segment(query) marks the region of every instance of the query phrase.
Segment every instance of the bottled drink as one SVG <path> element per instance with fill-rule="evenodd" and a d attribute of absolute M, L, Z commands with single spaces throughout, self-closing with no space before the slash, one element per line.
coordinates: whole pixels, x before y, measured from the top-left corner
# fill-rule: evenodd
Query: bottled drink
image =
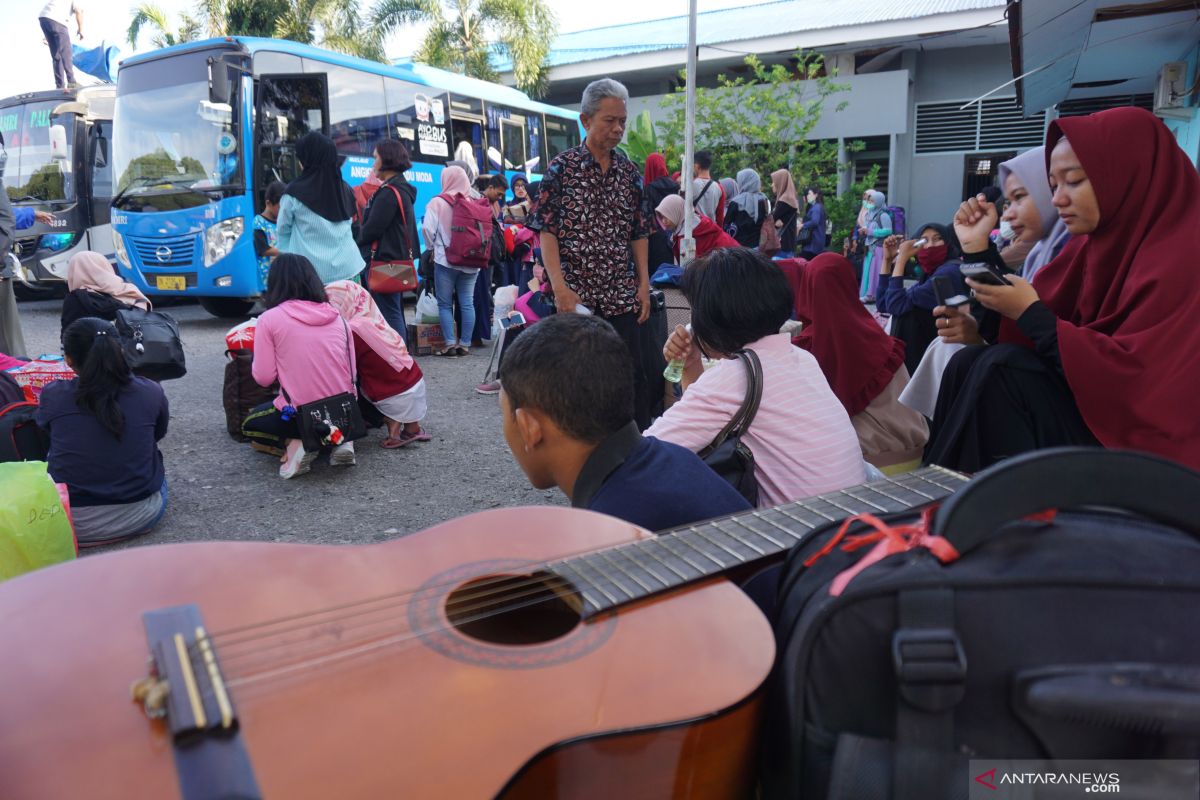
<path fill-rule="evenodd" d="M 684 362 L 682 359 L 672 359 L 668 364 L 663 373 L 663 377 L 668 381 L 672 383 L 679 383 L 682 381 Z"/>

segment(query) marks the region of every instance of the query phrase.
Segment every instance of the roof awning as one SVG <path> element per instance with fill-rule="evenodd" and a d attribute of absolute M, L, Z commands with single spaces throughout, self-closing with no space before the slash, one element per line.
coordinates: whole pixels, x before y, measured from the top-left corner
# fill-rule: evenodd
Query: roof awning
<path fill-rule="evenodd" d="M 1017 94 L 1026 115 L 1037 113 L 1064 100 L 1118 94 L 1133 94 L 1153 91 L 1157 76 L 1164 63 L 1183 59 L 1200 40 L 1200 11 L 1195 0 L 1094 0 L 1050 2 L 1043 0 L 1019 0 L 1009 8 L 1010 47 Z"/>

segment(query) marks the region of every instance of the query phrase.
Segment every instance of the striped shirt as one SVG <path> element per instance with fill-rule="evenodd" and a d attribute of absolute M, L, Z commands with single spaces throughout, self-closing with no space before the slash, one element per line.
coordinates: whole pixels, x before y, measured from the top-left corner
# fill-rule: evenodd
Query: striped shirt
<path fill-rule="evenodd" d="M 863 483 L 864 464 L 856 432 L 846 411 L 831 390 L 813 355 L 792 345 L 788 333 L 770 335 L 748 345 L 760 357 L 764 378 L 762 401 L 758 412 L 742 440 L 755 456 L 755 471 L 760 490 L 759 507 L 774 506 Z M 697 452 L 710 444 L 739 408 L 745 396 L 747 381 L 746 369 L 740 360 L 722 360 L 703 374 L 668 411 L 644 433 Z"/>
<path fill-rule="evenodd" d="M 281 200 L 276 232 L 277 242 L 276 247 L 282 253 L 292 253 L 302 255 L 310 260 L 323 284 L 356 278 L 366 265 L 354 239 L 350 220 L 333 222 L 317 214 L 291 195 L 285 194 Z"/>

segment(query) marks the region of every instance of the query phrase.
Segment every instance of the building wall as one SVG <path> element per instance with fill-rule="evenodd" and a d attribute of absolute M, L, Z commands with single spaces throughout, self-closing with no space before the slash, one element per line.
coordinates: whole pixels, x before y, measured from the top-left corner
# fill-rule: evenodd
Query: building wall
<path fill-rule="evenodd" d="M 1167 126 L 1175 135 L 1180 146 L 1200 168 L 1200 106 L 1197 106 L 1195 96 L 1190 100 L 1191 106 L 1186 110 L 1190 117 L 1178 119 L 1170 118 L 1163 119 Z M 1187 58 L 1189 79 L 1186 84 L 1191 85 L 1197 81 L 1198 67 L 1200 60 L 1200 45 L 1189 53 Z"/>

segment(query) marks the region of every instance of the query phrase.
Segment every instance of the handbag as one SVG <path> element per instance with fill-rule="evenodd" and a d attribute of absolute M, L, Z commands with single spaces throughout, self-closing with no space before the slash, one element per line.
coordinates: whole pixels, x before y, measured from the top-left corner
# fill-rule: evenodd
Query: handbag
<path fill-rule="evenodd" d="M 755 473 L 755 462 L 753 454 L 742 438 L 755 417 L 760 404 L 763 388 L 763 375 L 760 359 L 752 350 L 744 349 L 735 353 L 746 366 L 748 374 L 746 395 L 738 411 L 712 442 L 697 454 L 710 468 L 731 485 L 754 507 L 758 504 L 759 489 Z"/>
<path fill-rule="evenodd" d="M 366 424 L 358 404 L 358 398 L 351 392 L 344 392 L 329 397 L 317 400 L 295 407 L 296 421 L 305 450 L 314 452 L 324 444 L 341 444 L 367 436 Z M 350 332 L 346 322 L 342 319 L 347 341 L 347 367 L 350 368 Z M 281 390 L 289 406 L 294 406 L 290 397 L 281 383 Z M 339 442 L 333 434 L 335 427 L 342 434 Z M 351 374 L 351 382 L 355 377 Z"/>
<path fill-rule="evenodd" d="M 418 286 L 417 270 L 413 258 L 382 261 L 374 260 L 379 241 L 372 243 L 371 256 L 368 269 L 367 284 L 369 291 L 379 294 L 396 294 L 416 290 Z M 412 252 L 411 244 L 409 240 L 406 217 L 404 213 L 403 201 L 397 189 L 392 184 L 385 184 L 395 195 L 399 209 L 402 235 L 408 252 Z"/>
<path fill-rule="evenodd" d="M 114 322 L 126 360 L 135 375 L 156 381 L 180 378 L 187 374 L 185 356 L 178 324 L 172 317 L 162 312 L 132 307 L 118 309 L 115 313 Z"/>
<path fill-rule="evenodd" d="M 769 258 L 780 252 L 781 248 L 780 238 L 776 229 L 774 216 L 767 212 L 764 216 L 760 230 L 759 251 Z"/>

